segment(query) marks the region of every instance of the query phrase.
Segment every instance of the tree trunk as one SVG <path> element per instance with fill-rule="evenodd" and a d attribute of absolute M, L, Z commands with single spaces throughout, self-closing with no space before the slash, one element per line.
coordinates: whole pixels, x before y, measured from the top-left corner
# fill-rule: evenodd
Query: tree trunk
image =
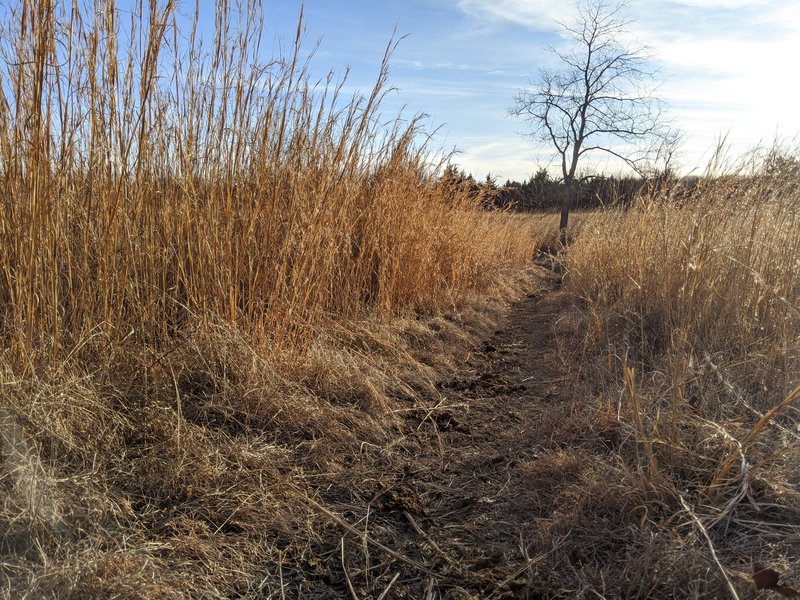
<path fill-rule="evenodd" d="M 562 245 L 566 245 L 567 237 L 567 229 L 570 209 L 571 201 L 570 193 L 564 193 L 561 203 L 560 230 L 559 240 Z"/>
<path fill-rule="evenodd" d="M 562 246 L 566 246 L 567 242 L 567 230 L 570 210 L 577 195 L 577 188 L 574 181 L 569 178 L 564 181 L 562 193 L 561 204 L 560 229 L 559 240 Z"/>

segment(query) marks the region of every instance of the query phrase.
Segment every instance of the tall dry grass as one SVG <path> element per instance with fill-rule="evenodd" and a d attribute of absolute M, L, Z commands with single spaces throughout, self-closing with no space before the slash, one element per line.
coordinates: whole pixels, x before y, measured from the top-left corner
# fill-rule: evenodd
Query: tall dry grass
<path fill-rule="evenodd" d="M 180 5 L 170 0 L 134 4 L 131 14 L 118 10 L 113 0 L 91 3 L 24 1 L 6 14 L 0 50 L 4 71 L 0 80 L 0 245 L 0 327 L 7 344 L 27 350 L 43 344 L 58 350 L 100 330 L 118 340 L 130 336 L 149 341 L 167 338 L 190 320 L 217 317 L 278 344 L 308 343 L 308 326 L 321 315 L 357 316 L 373 310 L 389 314 L 414 306 L 441 306 L 488 282 L 493 267 L 527 258 L 531 251 L 524 235 L 500 246 L 488 240 L 509 232 L 478 211 L 472 201 L 436 183 L 439 159 L 428 150 L 420 119 L 385 119 L 380 106 L 388 91 L 388 60 L 395 43 L 389 43 L 373 89 L 364 95 L 346 96 L 344 76 L 313 77 L 303 45 L 302 18 L 286 57 L 265 58 L 262 36 L 264 16 L 259 0 L 218 6 L 212 40 L 202 39 L 198 14 L 183 15 Z"/>
<path fill-rule="evenodd" d="M 800 505 L 797 462 L 800 439 L 796 402 L 800 392 L 800 172 L 795 154 L 777 148 L 731 173 L 706 176 L 689 196 L 679 183 L 646 196 L 628 210 L 606 210 L 585 215 L 582 228 L 566 256 L 565 289 L 582 299 L 584 348 L 569 361 L 594 398 L 591 429 L 599 431 L 620 427 L 616 438 L 621 481 L 608 480 L 605 484 L 621 493 L 636 495 L 648 518 L 631 525 L 630 544 L 650 545 L 650 556 L 632 554 L 620 568 L 628 579 L 618 581 L 622 588 L 653 583 L 648 571 L 655 564 L 666 564 L 658 579 L 691 589 L 686 573 L 699 577 L 698 564 L 707 569 L 703 584 L 732 597 L 752 584 L 753 563 L 783 565 L 779 570 L 791 570 L 798 542 L 796 520 Z"/>
<path fill-rule="evenodd" d="M 800 284 L 797 277 L 800 257 L 800 182 L 793 162 L 783 172 L 765 168 L 756 174 L 705 178 L 690 197 L 673 200 L 674 189 L 643 199 L 632 210 L 605 210 L 586 217 L 575 245 L 569 249 L 567 289 L 584 299 L 595 318 L 594 332 L 610 335 L 602 340 L 613 346 L 617 367 L 626 356 L 629 366 L 647 370 L 667 354 L 680 362 L 668 370 L 686 371 L 714 361 L 763 409 L 773 406 L 799 383 L 797 365 L 800 324 Z"/>
<path fill-rule="evenodd" d="M 481 210 L 477 200 L 440 182 L 437 171 L 446 158 L 431 152 L 422 119 L 384 116 L 391 42 L 367 94 L 346 95 L 346 76 L 316 79 L 303 46 L 302 17 L 286 56 L 264 57 L 262 2 L 217 3 L 212 38 L 202 39 L 199 15 L 170 0 L 127 3 L 124 12 L 111 0 L 85 2 L 21 0 L 4 13 L 0 30 L 0 534 L 1 595 L 12 597 L 276 597 L 308 590 L 306 557 L 319 552 L 329 534 L 309 498 L 338 489 L 347 466 L 371 471 L 396 459 L 406 430 L 404 415 L 432 411 L 422 396 L 435 394 L 436 366 L 451 361 L 471 338 L 459 325 L 475 292 L 490 291 L 504 267 L 528 262 L 542 232 L 533 221 Z"/>

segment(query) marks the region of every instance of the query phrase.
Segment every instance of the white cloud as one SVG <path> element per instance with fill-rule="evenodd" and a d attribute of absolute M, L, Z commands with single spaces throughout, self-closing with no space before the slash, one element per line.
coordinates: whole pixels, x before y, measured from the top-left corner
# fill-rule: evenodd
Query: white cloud
<path fill-rule="evenodd" d="M 484 64 L 466 63 L 443 61 L 437 61 L 418 59 L 398 59 L 391 62 L 394 65 L 406 67 L 420 71 L 469 71 L 487 73 L 494 75 L 510 75 L 510 72 L 492 64 Z"/>
<path fill-rule="evenodd" d="M 525 26 L 538 31 L 548 31 L 557 27 L 557 22 L 569 21 L 574 16 L 574 11 L 570 2 L 546 0 L 458 0 L 458 8 L 471 17 L 478 19 L 488 19 L 513 23 Z"/>
<path fill-rule="evenodd" d="M 770 143 L 777 136 L 794 137 L 800 130 L 800 115 L 793 106 L 800 94 L 800 84 L 793 73 L 793 63 L 800 54 L 800 10 L 787 10 L 786 3 L 773 1 L 751 2 L 732 0 L 654 0 L 648 3 L 656 16 L 656 7 L 679 4 L 699 9 L 725 9 L 718 19 L 704 18 L 684 28 L 666 27 L 656 19 L 640 19 L 643 30 L 642 36 L 650 42 L 663 65 L 667 81 L 660 91 L 673 107 L 677 123 L 686 133 L 685 165 L 703 168 L 716 139 L 727 134 L 732 155 L 742 154 L 758 143 Z M 667 31 L 681 31 L 677 36 Z"/>
<path fill-rule="evenodd" d="M 454 157 L 453 162 L 466 171 L 473 174 L 477 179 L 483 179 L 489 172 L 502 183 L 507 179 L 525 179 L 534 172 L 537 161 L 547 161 L 547 156 L 538 157 L 536 148 L 529 142 L 519 137 L 513 137 L 499 142 L 495 136 L 486 135 L 480 137 L 468 138 L 460 141 L 460 152 Z"/>
<path fill-rule="evenodd" d="M 800 13 L 794 0 L 637 0 L 630 4 L 631 16 L 637 19 L 631 26 L 631 36 L 652 45 L 666 81 L 658 92 L 671 104 L 675 122 L 686 134 L 681 163 L 687 170 L 704 168 L 718 139 L 727 134 L 731 156 L 741 155 L 757 143 L 770 143 L 777 135 L 793 139 L 800 131 L 800 112 L 794 108 L 800 93 L 800 82 L 794 76 L 794 63 L 800 55 Z M 571 21 L 574 13 L 571 2 L 555 0 L 458 0 L 457 7 L 475 28 L 490 34 L 480 42 L 489 44 L 485 55 L 473 54 L 467 59 L 449 57 L 453 63 L 419 66 L 458 70 L 462 60 L 477 72 L 482 60 L 507 58 L 506 72 L 522 67 L 521 56 L 535 57 L 528 70 L 547 64 L 540 51 L 544 38 L 534 32 L 555 34 L 558 30 L 557 21 Z M 535 170 L 536 161 L 546 165 L 550 149 L 514 135 L 506 126 L 496 126 L 495 136 L 481 129 L 481 138 L 450 138 L 464 151 L 455 160 L 481 177 L 490 170 L 501 178 L 521 178 Z M 444 118 L 463 133 L 469 131 L 468 120 L 460 124 L 451 110 Z M 525 85 L 525 75 L 519 72 L 515 78 L 503 77 L 505 83 L 516 87 Z M 524 34 L 512 33 L 509 23 L 533 30 L 528 41 Z M 486 88 L 498 82 L 487 69 L 484 76 Z M 476 106 L 483 99 L 476 96 Z"/>
<path fill-rule="evenodd" d="M 448 82 L 424 81 L 397 80 L 396 84 L 400 97 L 416 96 L 431 97 L 429 96 L 440 97 L 446 99 L 461 99 L 474 98 L 480 95 L 480 91 L 478 85 L 472 86 L 467 84 L 458 86 Z"/>
<path fill-rule="evenodd" d="M 676 4 L 694 8 L 711 9 L 732 9 L 767 5 L 771 4 L 769 0 L 672 0 L 671 4 Z"/>

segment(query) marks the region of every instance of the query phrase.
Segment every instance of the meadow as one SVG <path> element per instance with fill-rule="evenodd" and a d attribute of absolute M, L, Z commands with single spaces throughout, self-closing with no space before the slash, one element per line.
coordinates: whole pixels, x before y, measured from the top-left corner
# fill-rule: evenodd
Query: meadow
<path fill-rule="evenodd" d="M 605 498 L 628 498 L 625 505 L 643 519 L 610 520 L 631 534 L 615 533 L 637 549 L 608 573 L 623 579 L 616 593 L 692 597 L 751 597 L 753 573 L 770 564 L 784 573 L 795 573 L 798 524 L 798 431 L 796 403 L 800 395 L 800 284 L 797 277 L 800 254 L 798 163 L 785 152 L 773 148 L 727 169 L 727 175 L 706 174 L 687 198 L 681 184 L 641 195 L 630 209 L 606 209 L 584 215 L 565 260 L 564 289 L 579 301 L 580 346 L 568 367 L 578 395 L 590 399 L 586 409 L 578 412 L 574 429 L 591 432 L 585 438 L 612 444 L 612 458 L 594 470 L 608 474 L 595 492 Z M 701 592 L 696 585 L 708 575 L 715 572 L 716 583 Z M 594 532 L 600 540 L 609 524 L 599 519 Z M 682 584 L 665 592 L 663 585 L 682 580 Z"/>
<path fill-rule="evenodd" d="M 800 174 L 792 152 L 772 151 L 736 169 L 706 174 L 688 194 L 678 181 L 642 192 L 632 205 L 580 213 L 567 248 L 557 248 L 557 214 L 487 210 L 481 198 L 441 177 L 451 157 L 435 152 L 419 118 L 383 114 L 393 41 L 367 94 L 345 95 L 346 74 L 311 74 L 300 23 L 287 55 L 263 59 L 261 3 L 218 11 L 214 39 L 202 39 L 196 18 L 181 16 L 173 5 L 122 21 L 109 0 L 90 12 L 69 3 L 24 1 L 6 16 L 0 31 L 0 489 L 0 584 L 6 597 L 137 597 L 141 598 L 324 597 L 355 592 L 320 566 L 345 562 L 345 536 L 354 536 L 343 506 L 361 502 L 348 483 L 353 472 L 376 481 L 414 460 L 406 441 L 431 424 L 444 399 L 442 389 L 539 277 L 533 258 L 546 251 L 570 306 L 571 351 L 559 353 L 572 408 L 563 418 L 581 440 L 614 439 L 592 482 L 575 480 L 577 488 L 628 499 L 638 510 L 619 515 L 632 551 L 623 567 L 602 564 L 602 552 L 583 577 L 615 596 L 660 595 L 650 569 L 658 563 L 684 592 L 705 572 L 701 594 L 733 595 L 749 586 L 753 560 L 796 570 L 800 505 L 797 413 L 792 404 L 800 395 Z M 382 559 L 404 557 L 409 580 L 421 582 L 426 568 L 396 548 Z M 581 543 L 616 535 L 601 518 Z M 574 585 L 569 564 L 553 564 L 561 589 Z M 373 597 L 391 597 L 389 579 L 374 582 Z M 590 522 L 597 503 L 575 505 Z M 401 581 L 391 593 L 417 589 Z"/>

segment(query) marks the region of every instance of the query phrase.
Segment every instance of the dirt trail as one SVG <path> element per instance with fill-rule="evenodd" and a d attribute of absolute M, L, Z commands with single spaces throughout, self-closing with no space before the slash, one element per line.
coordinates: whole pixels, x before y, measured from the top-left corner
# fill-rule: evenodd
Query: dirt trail
<path fill-rule="evenodd" d="M 352 498 L 350 506 L 339 506 L 339 512 L 360 531 L 367 531 L 367 539 L 356 540 L 343 531 L 345 550 L 328 560 L 338 559 L 339 574 L 331 569 L 328 584 L 341 589 L 345 598 L 537 598 L 546 590 L 542 545 L 532 542 L 557 506 L 547 499 L 558 491 L 541 478 L 535 467 L 543 438 L 552 446 L 554 434 L 570 410 L 571 395 L 559 356 L 570 334 L 558 328 L 570 306 L 560 291 L 555 274 L 543 275 L 538 287 L 511 308 L 508 319 L 466 362 L 463 371 L 440 387 L 442 397 L 434 410 L 410 418 L 414 433 L 402 442 L 407 449 L 405 463 L 391 466 L 397 478 L 388 483 L 384 476 L 373 482 L 358 468 L 359 478 L 342 482 L 341 492 Z M 403 563 L 381 550 L 374 542 L 383 544 L 409 560 Z M 375 473 L 387 473 L 380 465 L 372 465 Z M 541 484 L 549 487 L 540 498 Z"/>

